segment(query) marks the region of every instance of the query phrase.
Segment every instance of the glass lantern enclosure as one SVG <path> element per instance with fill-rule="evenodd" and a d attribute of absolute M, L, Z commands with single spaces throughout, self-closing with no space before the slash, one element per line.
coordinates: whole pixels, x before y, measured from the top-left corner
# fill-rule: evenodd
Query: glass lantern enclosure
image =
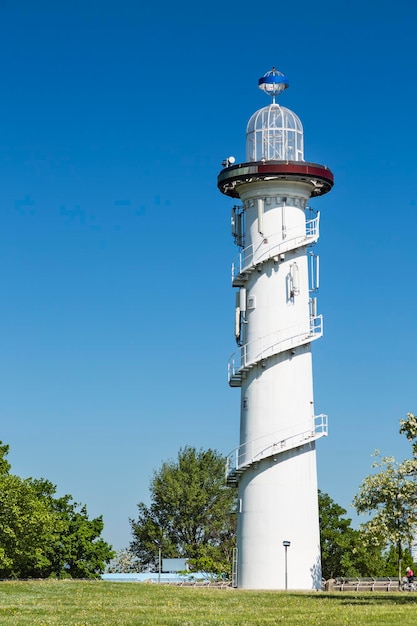
<path fill-rule="evenodd" d="M 300 119 L 290 110 L 275 103 L 254 112 L 248 123 L 246 135 L 246 158 L 248 162 L 277 160 L 282 161 L 304 161 L 304 150 L 303 129 Z"/>

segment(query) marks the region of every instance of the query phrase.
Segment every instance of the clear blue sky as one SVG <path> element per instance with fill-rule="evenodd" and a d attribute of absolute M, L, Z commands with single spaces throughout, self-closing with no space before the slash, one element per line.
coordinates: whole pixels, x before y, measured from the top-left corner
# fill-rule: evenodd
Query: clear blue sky
<path fill-rule="evenodd" d="M 417 220 L 416 28 L 417 10 L 414 0 L 335 1 L 286 3 L 169 2 L 103 1 L 0 0 L 1 117 L 0 126 L 0 391 L 1 439 L 10 445 L 12 471 L 21 476 L 45 477 L 86 505 L 91 516 L 104 514 L 104 537 L 118 549 L 127 546 L 131 538 L 129 522 L 139 501 L 147 502 L 152 472 L 186 445 L 216 449 L 227 455 L 239 442 L 239 391 L 227 385 L 227 359 L 234 350 L 234 294 L 230 284 L 230 266 L 235 252 L 229 226 L 232 202 L 217 191 L 216 180 L 223 159 L 230 155 L 245 161 L 245 125 L 253 112 L 269 103 L 256 81 L 274 65 L 288 77 L 291 85 L 279 101 L 299 114 L 305 129 L 305 159 L 328 165 L 336 175 L 334 191 L 312 203 L 321 213 L 319 312 L 324 313 L 325 337 L 313 345 L 316 412 L 329 414 L 329 437 L 318 443 L 319 487 L 355 516 L 350 504 L 362 479 L 370 472 L 373 449 L 404 459 L 410 448 L 398 432 L 400 418 L 417 410 L 416 250 Z"/>

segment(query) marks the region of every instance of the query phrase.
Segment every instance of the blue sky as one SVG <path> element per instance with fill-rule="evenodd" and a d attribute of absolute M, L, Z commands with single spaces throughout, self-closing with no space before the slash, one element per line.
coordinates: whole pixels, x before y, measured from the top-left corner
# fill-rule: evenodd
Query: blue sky
<path fill-rule="evenodd" d="M 1 86 L 0 159 L 0 275 L 2 290 L 0 313 L 0 438 L 11 446 L 9 458 L 14 474 L 46 478 L 87 506 L 90 516 L 104 515 L 104 537 L 119 550 L 131 541 L 129 521 L 139 501 L 147 502 L 152 472 L 186 445 L 229 452 L 239 443 L 239 390 L 227 387 L 227 359 L 234 350 L 234 294 L 230 284 L 230 265 L 236 251 L 230 233 L 230 200 L 217 191 L 216 180 L 223 159 L 232 154 L 240 161 L 245 161 L 245 127 L 251 114 L 268 103 L 256 80 L 274 65 L 288 77 L 291 85 L 279 101 L 299 115 L 305 128 L 305 159 L 328 165 L 336 175 L 333 192 L 311 203 L 321 214 L 319 312 L 324 313 L 324 338 L 313 344 L 316 413 L 329 414 L 329 437 L 318 442 L 319 487 L 355 516 L 350 504 L 362 479 L 371 471 L 371 453 L 377 448 L 402 460 L 410 448 L 398 431 L 400 418 L 417 411 L 416 248 L 417 218 L 416 30 L 417 8 L 413 0 L 384 0 L 281 4 L 160 2 L 140 7 L 138 2 L 0 0 L 0 66 Z"/>

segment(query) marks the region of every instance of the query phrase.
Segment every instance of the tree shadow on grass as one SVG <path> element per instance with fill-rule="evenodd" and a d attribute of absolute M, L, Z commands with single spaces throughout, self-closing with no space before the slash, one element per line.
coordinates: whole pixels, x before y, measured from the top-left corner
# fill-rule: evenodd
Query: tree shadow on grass
<path fill-rule="evenodd" d="M 410 593 L 390 592 L 383 593 L 367 592 L 360 593 L 356 592 L 324 593 L 319 592 L 312 594 L 305 594 L 306 597 L 319 602 L 324 600 L 333 602 L 342 605 L 352 604 L 361 605 L 373 605 L 388 604 L 402 606 L 417 602 L 417 594 Z"/>

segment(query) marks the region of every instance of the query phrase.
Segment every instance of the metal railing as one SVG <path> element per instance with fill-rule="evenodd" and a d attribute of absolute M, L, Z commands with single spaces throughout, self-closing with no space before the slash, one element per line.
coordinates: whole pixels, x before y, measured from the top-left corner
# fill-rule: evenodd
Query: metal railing
<path fill-rule="evenodd" d="M 256 265 L 264 262 L 273 257 L 295 248 L 312 243 L 318 239 L 319 235 L 319 220 L 320 214 L 318 213 L 316 217 L 305 222 L 305 227 L 296 227 L 289 230 L 287 236 L 283 238 L 282 234 L 276 234 L 266 238 L 259 243 L 250 245 L 240 252 L 234 260 L 232 264 L 232 282 L 243 272 Z"/>
<path fill-rule="evenodd" d="M 240 372 L 248 369 L 260 361 L 284 351 L 309 342 L 322 336 L 323 332 L 323 316 L 310 316 L 310 324 L 307 329 L 305 324 L 299 325 L 276 331 L 266 336 L 262 337 L 242 346 L 232 354 L 228 362 L 228 377 L 229 381 L 233 377 Z"/>
<path fill-rule="evenodd" d="M 259 461 L 300 446 L 328 435 L 328 415 L 322 414 L 313 417 L 312 421 L 311 428 L 302 430 L 294 434 L 295 426 L 284 430 L 277 431 L 242 444 L 234 450 L 227 456 L 226 465 L 226 478 L 239 470 Z"/>

